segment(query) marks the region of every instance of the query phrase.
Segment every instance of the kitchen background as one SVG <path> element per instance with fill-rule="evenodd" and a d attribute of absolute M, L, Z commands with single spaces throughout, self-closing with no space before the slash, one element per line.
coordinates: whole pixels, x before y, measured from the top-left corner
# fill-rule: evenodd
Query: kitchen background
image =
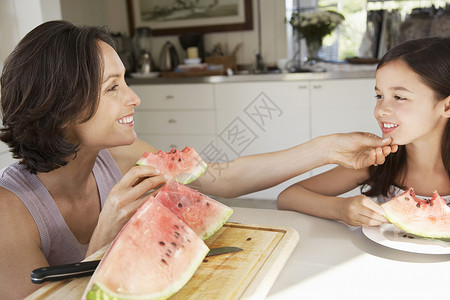
<path fill-rule="evenodd" d="M 379 57 L 397 40 L 433 35 L 450 36 L 449 0 L 319 0 L 252 0 L 252 30 L 214 32 L 203 34 L 204 51 L 212 51 L 219 43 L 226 54 L 237 48 L 236 61 L 240 68 L 238 72 L 254 71 L 257 66 L 256 52 L 261 53 L 264 64 L 274 70 L 274 75 L 233 76 L 216 81 L 164 81 L 160 78 L 140 82 L 131 80 L 131 86 L 143 100 L 136 114 L 136 129 L 140 137 L 164 151 L 173 146 L 182 147 L 187 143 L 200 151 L 229 149 L 223 142 L 223 133 L 232 126 L 247 125 L 253 128 L 252 141 L 244 148 L 226 152 L 228 160 L 243 155 L 278 150 L 292 146 L 323 134 L 360 130 L 378 133 L 379 129 L 372 117 L 373 102 L 369 101 L 373 96 L 375 59 Z M 112 32 L 131 40 L 126 0 L 0 0 L 0 64 L 4 60 L 18 42 L 26 33 L 39 24 L 49 20 L 64 19 L 77 24 L 107 25 Z M 305 42 L 298 40 L 288 21 L 295 8 L 307 13 L 318 6 L 338 11 L 345 15 L 346 20 L 338 30 L 324 40 L 324 45 L 319 53 L 322 58 L 334 63 L 320 64 L 326 72 L 294 74 L 280 74 L 276 63 L 294 58 L 300 49 L 301 61 L 306 54 Z M 179 40 L 179 35 L 151 36 L 150 43 L 150 52 L 156 63 L 167 41 L 173 44 L 182 62 L 187 55 Z M 273 105 L 265 108 L 274 112 L 274 116 L 267 124 L 258 124 L 249 119 L 255 113 L 254 109 L 258 103 Z M 0 144 L 0 168 L 12 161 L 6 145 Z M 282 187 L 250 197 L 275 200 Z M 350 63 L 346 59 L 351 57 L 363 60 Z M 361 64 L 365 59 L 369 59 L 370 64 Z M 304 176 L 312 175 L 314 171 Z"/>

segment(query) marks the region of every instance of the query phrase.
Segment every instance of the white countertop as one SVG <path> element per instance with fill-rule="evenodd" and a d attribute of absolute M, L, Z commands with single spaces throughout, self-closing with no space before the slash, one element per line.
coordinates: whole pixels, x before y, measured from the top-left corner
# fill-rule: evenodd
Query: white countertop
<path fill-rule="evenodd" d="M 413 253 L 397 250 L 377 244 L 366 237 L 362 232 L 361 228 L 352 228 L 342 223 L 314 217 L 296 212 L 238 207 L 233 207 L 234 212 L 229 221 L 251 224 L 290 227 L 297 230 L 300 237 L 299 242 L 269 292 L 266 299 L 376 299 L 450 299 L 449 281 L 450 277 L 450 254 L 442 254 L 438 255 Z"/>

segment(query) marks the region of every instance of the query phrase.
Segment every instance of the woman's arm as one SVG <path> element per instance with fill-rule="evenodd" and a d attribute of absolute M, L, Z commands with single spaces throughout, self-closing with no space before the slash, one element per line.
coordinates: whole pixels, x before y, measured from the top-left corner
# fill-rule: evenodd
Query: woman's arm
<path fill-rule="evenodd" d="M 41 247 L 39 232 L 35 223 L 29 212 L 18 197 L 3 188 L 0 188 L 0 261 L 2 262 L 0 270 L 0 299 L 22 299 L 42 286 L 34 284 L 32 284 L 30 277 L 31 271 L 36 268 L 47 266 L 48 262 L 42 252 Z"/>
<path fill-rule="evenodd" d="M 279 195 L 277 201 L 277 209 L 292 210 L 324 218 L 336 220 L 340 220 L 350 225 L 357 226 L 363 225 L 370 226 L 379 225 L 387 220 L 382 216 L 383 210 L 379 205 L 368 197 L 361 195 L 345 198 L 338 196 L 359 186 L 361 182 L 368 178 L 368 169 L 352 170 L 341 167 L 337 167 L 333 169 L 290 186 Z"/>
<path fill-rule="evenodd" d="M 384 164 L 385 157 L 396 150 L 396 146 L 389 146 L 390 140 L 382 140 L 373 134 L 361 133 L 349 133 L 347 134 L 336 134 L 319 137 L 300 145 L 285 150 L 269 153 L 253 155 L 242 157 L 227 163 L 217 164 L 211 164 L 207 171 L 208 174 L 202 176 L 193 184 L 201 189 L 203 193 L 226 197 L 234 197 L 269 188 L 296 176 L 320 166 L 332 163 L 339 164 L 351 168 L 360 168 L 367 167 L 373 164 Z"/>

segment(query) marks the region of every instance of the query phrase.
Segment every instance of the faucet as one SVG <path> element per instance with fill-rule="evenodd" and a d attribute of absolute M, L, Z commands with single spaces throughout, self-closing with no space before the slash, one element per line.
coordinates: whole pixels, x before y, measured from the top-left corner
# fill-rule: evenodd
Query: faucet
<path fill-rule="evenodd" d="M 256 70 L 254 70 L 258 73 L 261 73 L 265 71 L 265 65 L 263 61 L 263 59 L 261 53 L 257 50 L 256 52 L 255 50 L 256 62 Z"/>

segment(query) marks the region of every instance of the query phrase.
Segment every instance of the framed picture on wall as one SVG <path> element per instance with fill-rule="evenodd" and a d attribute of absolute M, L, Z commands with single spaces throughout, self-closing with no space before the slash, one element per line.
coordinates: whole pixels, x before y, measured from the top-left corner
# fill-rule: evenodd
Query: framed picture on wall
<path fill-rule="evenodd" d="M 166 35 L 175 35 L 187 33 L 203 33 L 223 31 L 228 31 L 249 30 L 253 29 L 252 4 L 252 0 L 127 0 L 128 17 L 129 21 L 130 35 L 134 35 L 134 29 L 142 26 L 151 27 L 153 36 Z"/>

